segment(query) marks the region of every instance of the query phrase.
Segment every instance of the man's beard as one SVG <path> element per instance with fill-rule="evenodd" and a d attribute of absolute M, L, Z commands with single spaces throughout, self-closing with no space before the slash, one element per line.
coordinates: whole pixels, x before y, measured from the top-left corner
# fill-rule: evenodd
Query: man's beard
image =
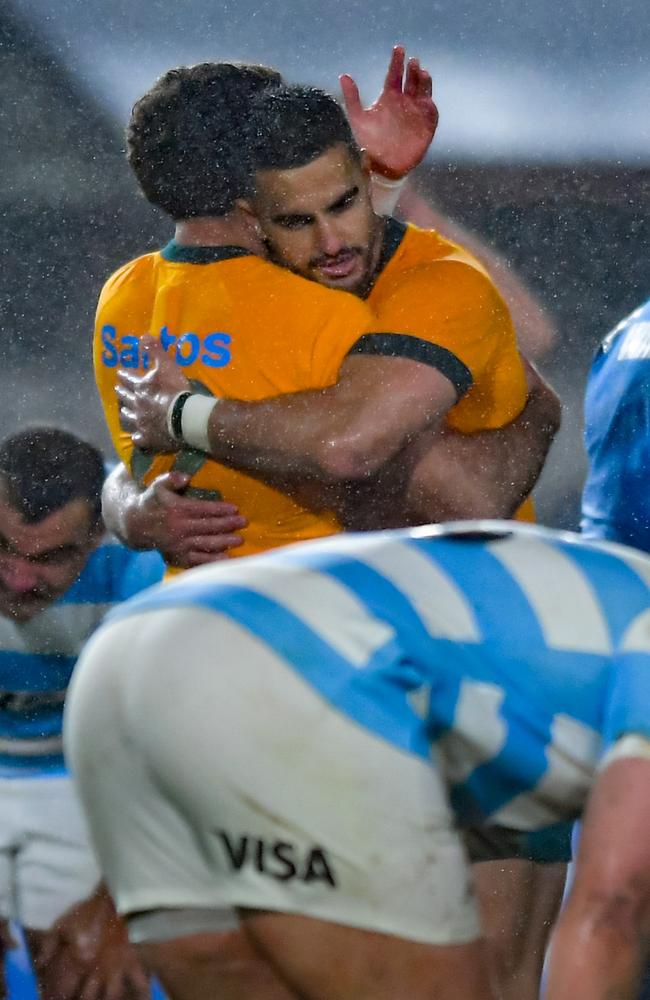
<path fill-rule="evenodd" d="M 334 289 L 338 287 L 347 292 L 363 298 L 367 295 L 375 279 L 375 269 L 371 264 L 371 248 L 361 246 L 347 246 L 342 248 L 338 254 L 332 256 L 321 254 L 311 259 L 306 268 L 300 268 L 291 264 L 279 253 L 275 249 L 271 240 L 265 236 L 264 241 L 269 260 L 273 263 L 287 269 L 301 277 L 319 284 L 323 287 Z M 335 278 L 330 282 L 317 278 L 321 264 L 332 263 L 342 259 L 351 254 L 363 261 L 363 273 L 352 286 L 343 287 L 343 285 L 338 286 Z"/>

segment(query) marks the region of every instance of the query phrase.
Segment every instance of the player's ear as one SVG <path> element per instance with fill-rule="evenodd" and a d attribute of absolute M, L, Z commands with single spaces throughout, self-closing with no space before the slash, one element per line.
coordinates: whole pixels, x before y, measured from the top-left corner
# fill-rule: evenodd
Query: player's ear
<path fill-rule="evenodd" d="M 369 154 L 366 149 L 361 148 L 360 153 L 360 162 L 361 168 L 363 172 L 366 176 L 370 175 L 372 168 L 372 162 Z"/>
<path fill-rule="evenodd" d="M 252 204 L 247 198 L 241 198 L 236 200 L 235 204 L 238 209 L 243 213 L 245 225 L 251 233 L 259 239 L 262 239 L 262 233 L 259 221 Z"/>
<path fill-rule="evenodd" d="M 257 223 L 257 218 L 254 211 L 251 201 L 246 198 L 238 198 L 235 202 L 236 207 L 246 214 L 247 217 L 252 217 Z"/>

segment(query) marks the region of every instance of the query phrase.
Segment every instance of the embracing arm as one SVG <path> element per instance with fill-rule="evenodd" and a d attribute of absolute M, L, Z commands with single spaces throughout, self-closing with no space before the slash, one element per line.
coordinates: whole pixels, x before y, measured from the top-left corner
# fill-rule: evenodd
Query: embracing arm
<path fill-rule="evenodd" d="M 346 530 L 365 530 L 473 518 L 510 518 L 533 489 L 560 423 L 560 406 L 558 397 L 529 363 L 525 361 L 529 390 L 527 403 L 518 417 L 502 428 L 469 434 L 464 434 L 445 426 L 423 432 L 390 462 L 368 483 L 351 484 L 332 502 Z"/>
<path fill-rule="evenodd" d="M 414 463 L 405 494 L 405 506 L 410 523 L 475 518 L 510 518 L 530 493 L 537 482 L 552 442 L 560 426 L 561 409 L 558 397 L 530 364 L 525 361 L 529 390 L 527 402 L 520 415 L 502 428 L 466 435 L 445 427 L 439 433 L 427 435 L 430 443 L 418 441 L 411 447 L 423 457 Z"/>
<path fill-rule="evenodd" d="M 650 740 L 627 736 L 623 740 L 638 740 L 645 754 L 614 759 L 604 769 L 598 778 L 587 809 L 577 860 L 573 887 L 554 934 L 550 954 L 550 964 L 545 1000 L 573 1000 L 577 997 L 587 997 L 591 1000 L 636 1000 L 640 979 L 648 955 L 650 936 L 650 775 Z"/>
<path fill-rule="evenodd" d="M 457 391 L 451 381 L 433 366 L 403 357 L 351 355 L 343 363 L 337 383 L 327 388 L 287 394 L 256 402 L 219 399 L 207 415 L 204 410 L 205 396 L 198 404 L 199 435 L 205 448 L 219 462 L 288 484 L 309 480 L 329 484 L 369 477 L 426 427 L 433 427 L 457 400 Z M 141 377 L 121 371 L 119 389 L 123 425 L 138 446 L 165 452 L 179 447 L 167 429 L 167 414 L 173 398 L 189 386 L 181 371 L 167 357 L 156 339 L 142 338 L 157 367 Z M 186 403 L 182 418 L 183 434 L 188 445 L 201 446 L 193 436 L 193 416 Z"/>

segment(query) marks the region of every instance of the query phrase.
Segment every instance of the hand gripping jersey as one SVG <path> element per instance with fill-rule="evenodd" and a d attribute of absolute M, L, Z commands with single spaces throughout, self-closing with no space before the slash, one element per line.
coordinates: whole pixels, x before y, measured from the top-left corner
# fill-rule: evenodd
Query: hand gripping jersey
<path fill-rule="evenodd" d="M 634 545 L 650 552 L 650 300 L 629 316 L 604 340 L 595 357 L 589 377 L 585 403 L 585 441 L 589 459 L 589 471 L 583 494 L 582 515 L 582 531 L 590 537 L 608 538 Z"/>
<path fill-rule="evenodd" d="M 586 543 L 578 536 L 504 522 L 468 522 L 458 525 L 346 536 L 290 548 L 258 558 L 191 571 L 169 586 L 151 590 L 113 612 L 112 621 L 135 615 L 145 630 L 148 612 L 185 608 L 214 614 L 214 629 L 206 619 L 205 634 L 217 670 L 224 647 L 219 638 L 235 625 L 280 664 L 287 677 L 296 676 L 339 714 L 403 753 L 435 763 L 461 826 L 492 824 L 516 830 L 537 831 L 578 816 L 584 804 L 604 750 L 623 733 L 636 732 L 650 739 L 650 559 L 632 549 L 603 543 Z M 247 664 L 240 660 L 238 667 L 245 687 Z"/>
<path fill-rule="evenodd" d="M 69 681 L 78 656 L 86 640 L 116 604 L 159 581 L 162 575 L 163 564 L 157 553 L 134 552 L 108 538 L 91 554 L 78 579 L 61 598 L 26 622 L 18 623 L 0 614 L 0 777 L 21 777 L 64 771 L 62 749 L 62 723 L 63 707 Z"/>

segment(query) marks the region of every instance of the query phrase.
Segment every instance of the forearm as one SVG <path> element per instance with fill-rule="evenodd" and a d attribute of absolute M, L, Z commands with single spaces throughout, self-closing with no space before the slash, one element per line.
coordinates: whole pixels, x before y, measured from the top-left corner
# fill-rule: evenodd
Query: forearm
<path fill-rule="evenodd" d="M 508 439 L 502 440 L 501 431 L 486 431 L 470 436 L 448 429 L 424 433 L 367 483 L 348 484 L 333 506 L 347 530 L 368 530 L 479 518 L 509 519 L 513 515 L 533 487 L 532 475 L 521 476 L 518 469 L 510 470 L 506 452 Z M 492 452 L 496 452 L 500 460 L 495 468 Z"/>
<path fill-rule="evenodd" d="M 420 458 L 416 458 L 405 496 L 405 507 L 410 519 L 425 521 L 451 520 L 457 518 L 510 518 L 530 493 L 538 480 L 551 444 L 560 425 L 560 406 L 556 396 L 537 376 L 523 411 L 515 420 L 502 428 L 465 435 L 447 428 L 441 433 L 429 436 L 429 442 L 418 442 Z"/>
<path fill-rule="evenodd" d="M 102 494 L 102 516 L 107 529 L 129 548 L 146 550 L 156 548 L 154 541 L 150 536 L 140 518 L 140 500 L 142 492 L 135 481 L 131 478 L 125 466 L 120 465 L 110 473 L 105 482 Z"/>
<path fill-rule="evenodd" d="M 350 485 L 340 494 L 338 515 L 348 530 L 365 530 L 473 518 L 510 518 L 534 487 L 560 422 L 560 406 L 555 393 L 530 369 L 531 387 L 528 401 L 522 413 L 510 424 L 502 428 L 468 435 L 443 427 L 426 431 L 382 468 L 367 485 Z"/>
<path fill-rule="evenodd" d="M 220 399 L 210 414 L 208 432 L 210 454 L 218 461 L 289 486 L 307 480 L 328 486 L 349 481 L 364 481 L 373 476 L 425 427 L 435 425 L 455 399 L 453 387 L 439 372 L 427 372 L 427 379 L 436 379 L 440 394 L 427 390 L 425 398 L 408 367 L 415 363 L 401 358 L 358 358 L 345 362 L 354 375 L 324 390 L 300 392 L 252 403 Z"/>
<path fill-rule="evenodd" d="M 551 946 L 549 968 L 544 1000 L 573 1000 L 577 997 L 587 997 L 591 1000 L 636 1000 L 643 969 L 646 949 L 638 929 L 631 925 L 625 926 L 612 925 L 606 919 L 598 920 L 598 906 L 590 913 L 579 914 L 571 911 L 570 904 L 558 923 Z"/>

